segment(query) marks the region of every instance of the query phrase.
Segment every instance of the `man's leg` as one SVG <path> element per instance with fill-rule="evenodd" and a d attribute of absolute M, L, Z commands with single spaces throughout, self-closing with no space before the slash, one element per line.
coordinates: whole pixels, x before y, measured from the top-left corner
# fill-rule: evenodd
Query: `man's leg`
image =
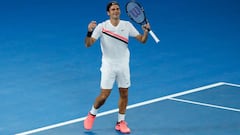
<path fill-rule="evenodd" d="M 100 94 L 99 95 L 96 99 L 93 106 L 92 107 L 87 117 L 84 121 L 84 128 L 88 130 L 90 130 L 92 128 L 95 118 L 97 114 L 98 109 L 104 104 L 111 92 L 111 89 L 102 89 Z"/>
<path fill-rule="evenodd" d="M 125 121 L 126 108 L 128 103 L 128 88 L 119 88 L 119 92 L 120 96 L 119 101 L 119 108 L 118 121 L 116 125 L 115 129 L 123 133 L 130 133 L 130 129 L 128 127 L 126 122 Z"/>
<path fill-rule="evenodd" d="M 94 107 L 95 109 L 99 109 L 105 102 L 106 100 L 109 96 L 111 92 L 111 89 L 102 89 L 100 94 L 99 95 L 96 99 L 94 103 Z"/>
<path fill-rule="evenodd" d="M 119 92 L 120 96 L 118 105 L 119 107 L 119 113 L 121 114 L 125 114 L 126 113 L 126 109 L 128 102 L 128 88 L 119 88 Z"/>

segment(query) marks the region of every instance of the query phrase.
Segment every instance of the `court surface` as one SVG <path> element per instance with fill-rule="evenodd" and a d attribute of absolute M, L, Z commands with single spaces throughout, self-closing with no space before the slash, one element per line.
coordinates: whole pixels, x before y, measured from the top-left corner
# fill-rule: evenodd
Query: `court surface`
<path fill-rule="evenodd" d="M 144 135 L 148 134 L 153 135 L 165 134 L 170 135 L 211 135 L 215 134 L 220 135 L 239 135 L 240 131 L 240 106 L 239 102 L 240 92 L 240 85 L 221 82 L 201 87 L 170 95 L 135 104 L 128 106 L 128 123 L 132 130 L 132 135 Z M 29 134 L 38 135 L 106 135 L 119 135 L 120 133 L 114 130 L 114 121 L 117 113 L 117 109 L 101 112 L 96 119 L 94 127 L 90 132 L 83 129 L 83 121 L 85 117 L 61 123 L 56 124 L 25 132 L 16 135 L 25 135 Z"/>
<path fill-rule="evenodd" d="M 161 40 L 157 45 L 149 35 L 147 43 L 143 45 L 133 38 L 129 38 L 129 47 L 131 54 L 130 64 L 131 70 L 131 86 L 129 90 L 129 107 L 126 118 L 132 130 L 132 134 L 139 135 L 152 135 L 156 134 L 169 135 L 198 135 L 234 135 L 239 134 L 239 103 L 240 65 L 239 59 L 240 55 L 240 0 L 171 0 L 165 1 L 147 0 L 137 0 L 143 5 L 152 29 Z M 94 0 L 88 1 L 72 0 L 6 0 L 0 2 L 0 131 L 0 135 L 12 135 L 46 127 L 47 129 L 33 134 L 54 135 L 68 134 L 91 135 L 120 134 L 113 129 L 117 116 L 118 90 L 115 86 L 105 105 L 100 110 L 100 114 L 92 131 L 86 132 L 82 126 L 82 121 L 90 109 L 99 91 L 101 56 L 99 41 L 89 48 L 84 47 L 84 41 L 87 31 L 87 26 L 90 21 L 95 20 L 99 23 L 108 18 L 105 8 L 109 0 Z M 141 26 L 131 21 L 125 12 L 124 6 L 127 1 L 119 0 L 121 7 L 121 19 L 129 21 L 142 33 Z M 204 88 L 197 92 L 186 93 L 189 89 Z M 58 127 L 49 129 L 47 127 L 59 123 Z M 217 82 L 225 82 L 239 85 L 232 85 Z M 183 92 L 183 95 L 170 95 Z M 211 88 L 203 86 L 216 86 Z"/>

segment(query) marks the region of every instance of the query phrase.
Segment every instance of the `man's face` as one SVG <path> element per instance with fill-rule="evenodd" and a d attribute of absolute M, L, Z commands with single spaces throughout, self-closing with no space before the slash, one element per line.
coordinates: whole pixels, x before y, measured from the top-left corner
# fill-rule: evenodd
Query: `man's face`
<path fill-rule="evenodd" d="M 120 12 L 121 14 L 120 9 L 121 8 L 117 5 L 113 5 L 109 8 L 108 15 L 111 17 L 109 18 L 115 19 L 119 19 L 120 17 Z"/>

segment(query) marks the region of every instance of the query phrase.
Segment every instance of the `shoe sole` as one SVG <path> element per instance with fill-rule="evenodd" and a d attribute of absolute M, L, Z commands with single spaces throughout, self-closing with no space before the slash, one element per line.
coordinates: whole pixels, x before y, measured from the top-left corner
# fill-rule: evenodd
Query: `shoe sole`
<path fill-rule="evenodd" d="M 118 129 L 114 129 L 117 131 L 124 134 L 130 134 L 130 132 L 123 132 Z"/>

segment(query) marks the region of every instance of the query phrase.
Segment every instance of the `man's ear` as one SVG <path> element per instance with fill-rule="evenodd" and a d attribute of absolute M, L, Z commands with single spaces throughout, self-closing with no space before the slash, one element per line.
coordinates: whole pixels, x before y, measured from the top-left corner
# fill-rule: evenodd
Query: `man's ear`
<path fill-rule="evenodd" d="M 110 15 L 108 10 L 107 13 L 108 17 Z"/>

